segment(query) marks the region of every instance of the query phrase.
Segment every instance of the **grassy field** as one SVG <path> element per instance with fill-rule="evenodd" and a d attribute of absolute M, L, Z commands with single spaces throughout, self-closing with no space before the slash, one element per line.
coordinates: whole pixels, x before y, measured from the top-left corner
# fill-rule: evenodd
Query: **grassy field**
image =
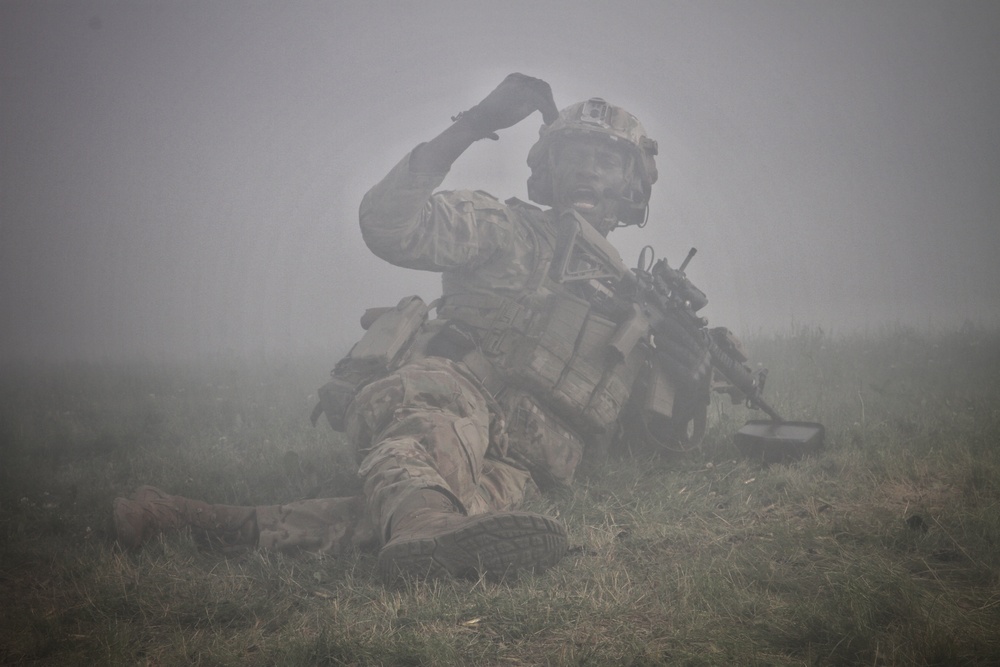
<path fill-rule="evenodd" d="M 683 457 L 618 458 L 583 470 L 573 489 L 538 502 L 533 509 L 558 514 L 568 525 L 572 551 L 556 568 L 509 583 L 478 581 L 410 582 L 390 589 L 379 584 L 370 552 L 341 559 L 247 551 L 225 554 L 202 550 L 188 534 L 164 538 L 135 553 L 124 553 L 112 542 L 111 499 L 148 482 L 179 494 L 232 504 L 266 504 L 313 496 L 353 494 L 358 489 L 346 445 L 327 428 L 311 429 L 307 418 L 331 361 L 225 362 L 183 368 L 163 365 L 75 365 L 5 368 L 0 383 L 0 656 L 2 664 L 258 665 L 1000 665 L 1000 334 L 976 329 L 933 335 L 905 329 L 842 338 L 804 327 L 783 335 L 747 341 L 752 357 L 772 369 L 766 394 L 785 417 L 825 423 L 826 451 L 801 462 L 767 467 L 739 458 L 731 434 L 756 413 L 721 401 L 712 406 L 709 432 L 703 447 Z"/>

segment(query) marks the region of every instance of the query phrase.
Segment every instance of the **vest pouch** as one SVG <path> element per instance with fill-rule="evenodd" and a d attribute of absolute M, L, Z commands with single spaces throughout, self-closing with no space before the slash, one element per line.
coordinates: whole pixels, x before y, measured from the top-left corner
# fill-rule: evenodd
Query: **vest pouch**
<path fill-rule="evenodd" d="M 641 367 L 643 354 L 637 345 L 630 344 L 620 350 L 611 344 L 617 342 L 620 325 L 596 313 L 586 300 L 570 295 L 561 295 L 560 299 L 554 299 L 535 322 L 533 329 L 516 344 L 506 363 L 507 376 L 513 385 L 530 391 L 572 425 L 588 431 L 603 432 L 612 426 L 628 399 L 632 385 Z"/>
<path fill-rule="evenodd" d="M 363 322 L 370 320 L 370 324 L 362 338 L 356 343 L 347 356 L 338 363 L 334 375 L 340 375 L 341 366 L 346 373 L 368 375 L 374 373 L 380 374 L 392 369 L 404 354 L 416 333 L 427 318 L 429 308 L 419 296 L 410 296 L 401 300 L 395 308 L 385 309 L 372 309 L 367 312 Z M 378 314 L 373 318 L 369 318 L 368 314 Z"/>
<path fill-rule="evenodd" d="M 385 375 L 400 366 L 416 334 L 428 317 L 429 307 L 419 296 L 404 297 L 396 307 L 369 309 L 362 318 L 362 325 L 367 331 L 345 357 L 338 362 L 331 374 L 331 381 L 319 389 L 319 402 L 310 417 L 314 427 L 320 415 L 325 414 L 332 428 L 337 431 L 343 431 L 346 412 L 357 390 L 373 380 Z"/>
<path fill-rule="evenodd" d="M 678 382 L 671 370 L 671 361 L 655 353 L 641 375 L 638 384 L 638 400 L 630 406 L 628 418 L 624 420 L 625 438 L 636 446 L 652 447 L 655 452 L 661 450 L 683 452 L 699 444 L 704 436 L 707 424 L 707 410 L 710 398 L 706 387 L 699 390 L 684 389 Z"/>
<path fill-rule="evenodd" d="M 676 385 L 668 376 L 661 359 L 654 356 L 651 364 L 647 368 L 648 375 L 645 380 L 645 392 L 643 398 L 643 410 L 648 414 L 664 419 L 670 419 L 673 415 L 675 398 L 677 393 Z"/>

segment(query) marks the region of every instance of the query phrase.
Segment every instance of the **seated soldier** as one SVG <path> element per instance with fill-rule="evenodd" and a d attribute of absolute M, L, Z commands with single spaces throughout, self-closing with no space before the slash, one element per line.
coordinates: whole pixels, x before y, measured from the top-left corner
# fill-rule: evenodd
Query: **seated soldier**
<path fill-rule="evenodd" d="M 588 223 L 603 237 L 618 226 L 644 223 L 655 170 L 656 145 L 633 115 L 596 97 L 558 111 L 547 82 L 513 73 L 477 105 L 458 115 L 444 132 L 415 148 L 363 197 L 359 219 L 365 242 L 376 255 L 397 266 L 442 272 L 443 288 L 434 319 L 422 319 L 410 345 L 382 372 L 359 383 L 341 419 L 358 461 L 364 497 L 304 500 L 290 505 L 228 508 L 169 495 L 145 486 L 131 499 L 116 499 L 114 516 L 120 542 L 132 547 L 162 530 L 190 526 L 229 543 L 274 548 L 298 547 L 337 554 L 366 543 L 379 545 L 379 570 L 388 578 L 400 573 L 466 575 L 481 572 L 496 577 L 521 569 L 541 569 L 557 562 L 567 550 L 566 530 L 556 518 L 517 510 L 534 487 L 570 483 L 586 446 L 608 442 L 620 430 L 619 419 L 645 361 L 643 345 L 619 356 L 606 353 L 620 323 L 593 305 L 586 292 L 552 277 L 560 232 L 567 224 Z M 514 199 L 500 201 L 482 191 L 435 191 L 456 159 L 474 142 L 522 121 L 537 110 L 546 121 L 529 155 L 528 197 L 543 209 Z"/>

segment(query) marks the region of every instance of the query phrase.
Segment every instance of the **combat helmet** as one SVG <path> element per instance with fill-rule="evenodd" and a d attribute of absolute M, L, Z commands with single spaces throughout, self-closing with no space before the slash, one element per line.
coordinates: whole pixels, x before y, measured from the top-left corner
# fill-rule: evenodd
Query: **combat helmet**
<path fill-rule="evenodd" d="M 621 226 L 645 224 L 647 208 L 652 185 L 658 179 L 654 157 L 658 151 L 657 142 L 648 137 L 644 128 L 632 114 L 599 98 L 595 97 L 572 105 L 562 110 L 556 120 L 540 128 L 538 140 L 529 151 L 527 162 L 532 172 L 527 184 L 529 199 L 539 204 L 549 206 L 554 204 L 551 170 L 552 148 L 558 141 L 581 136 L 601 136 L 615 142 L 622 142 L 632 159 L 629 180 L 629 190 L 619 210 L 619 222 Z"/>

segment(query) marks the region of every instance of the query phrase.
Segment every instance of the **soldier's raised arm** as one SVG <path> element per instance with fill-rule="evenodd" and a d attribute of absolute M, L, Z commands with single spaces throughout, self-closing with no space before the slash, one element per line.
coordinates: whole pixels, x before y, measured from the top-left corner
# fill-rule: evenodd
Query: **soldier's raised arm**
<path fill-rule="evenodd" d="M 550 123 L 559 117 L 550 86 L 543 80 L 521 74 L 510 74 L 478 104 L 454 117 L 454 122 L 436 137 L 414 149 L 364 196 L 360 209 L 360 226 L 366 244 L 378 256 L 394 264 L 423 270 L 444 270 L 468 264 L 480 251 L 489 254 L 493 240 L 480 237 L 475 227 L 476 220 L 455 210 L 455 202 L 443 200 L 430 204 L 431 195 L 440 185 L 454 161 L 474 142 L 483 138 L 497 138 L 497 131 L 514 125 L 537 111 L 541 111 L 545 122 Z"/>
<path fill-rule="evenodd" d="M 508 76 L 478 104 L 454 117 L 455 122 L 435 138 L 417 148 L 410 159 L 410 170 L 418 172 L 429 171 L 436 172 L 447 171 L 457 158 L 474 142 L 483 138 L 498 139 L 497 131 L 513 126 L 536 111 L 541 111 L 546 124 L 553 122 L 558 116 L 558 110 L 555 104 L 549 84 L 540 79 L 517 73 Z"/>

